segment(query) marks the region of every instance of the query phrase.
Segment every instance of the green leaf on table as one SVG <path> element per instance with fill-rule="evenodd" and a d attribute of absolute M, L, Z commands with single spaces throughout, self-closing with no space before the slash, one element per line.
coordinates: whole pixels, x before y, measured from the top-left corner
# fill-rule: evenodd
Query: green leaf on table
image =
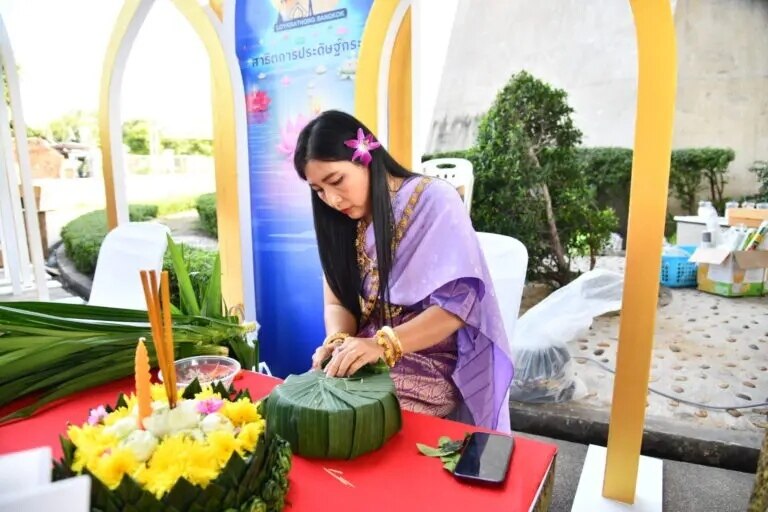
<path fill-rule="evenodd" d="M 417 447 L 420 452 L 424 455 L 430 457 L 442 457 L 448 454 L 448 453 L 444 451 L 440 448 L 434 448 L 417 442 Z"/>
<path fill-rule="evenodd" d="M 469 436 L 467 433 L 464 438 L 460 440 L 453 440 L 449 437 L 445 436 L 439 438 L 437 448 L 419 443 L 417 443 L 417 447 L 422 454 L 431 457 L 440 458 L 444 468 L 450 472 L 453 473 L 462 451 Z"/>

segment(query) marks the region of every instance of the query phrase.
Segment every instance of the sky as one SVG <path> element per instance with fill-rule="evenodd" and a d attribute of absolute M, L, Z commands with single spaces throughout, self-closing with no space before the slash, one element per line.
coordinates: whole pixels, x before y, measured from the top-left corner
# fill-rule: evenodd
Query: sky
<path fill-rule="evenodd" d="M 103 61 L 110 36 L 124 0 L 0 0 L 0 13 L 6 25 L 20 73 L 21 89 L 25 117 L 29 126 L 40 129 L 63 114 L 78 110 L 97 112 Z M 122 91 L 122 120 L 142 118 L 155 121 L 166 135 L 177 137 L 212 137 L 209 67 L 205 49 L 190 26 L 169 0 L 156 0 L 135 41 L 126 66 Z"/>

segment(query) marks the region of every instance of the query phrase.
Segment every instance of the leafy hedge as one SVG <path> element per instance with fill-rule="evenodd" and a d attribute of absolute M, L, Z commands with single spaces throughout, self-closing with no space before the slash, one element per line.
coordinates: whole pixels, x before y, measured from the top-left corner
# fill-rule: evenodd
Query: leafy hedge
<path fill-rule="evenodd" d="M 696 213 L 699 199 L 708 199 L 722 212 L 726 199 L 723 189 L 727 181 L 728 166 L 736 156 L 731 148 L 688 148 L 673 150 L 671 157 L 670 182 L 670 195 L 678 199 L 686 213 Z M 629 148 L 615 147 L 582 147 L 577 149 L 577 162 L 594 193 L 598 206 L 602 209 L 609 208 L 614 211 L 619 221 L 617 231 L 626 239 L 633 151 Z M 438 158 L 464 158 L 470 160 L 476 170 L 480 161 L 474 149 L 439 153 L 423 156 L 422 161 Z M 750 170 L 755 173 L 762 184 L 760 195 L 755 197 L 768 199 L 768 162 L 756 162 Z M 674 229 L 674 222 L 668 214 L 666 233 L 670 234 Z"/>
<path fill-rule="evenodd" d="M 527 246 L 529 257 L 528 277 L 560 285 L 567 284 L 573 277 L 570 261 L 573 256 L 589 255 L 594 264 L 596 255 L 604 246 L 617 221 L 612 210 L 599 208 L 578 163 L 578 148 L 582 133 L 574 126 L 566 93 L 547 84 L 524 72 L 513 75 L 500 92 L 481 122 L 475 147 L 466 152 L 452 152 L 426 156 L 425 159 L 444 157 L 463 157 L 473 162 L 475 181 L 472 216 L 476 229 L 513 236 Z"/>
<path fill-rule="evenodd" d="M 100 210 L 85 214 L 69 222 L 62 230 L 61 234 L 65 247 L 67 255 L 73 262 L 78 271 L 92 277 L 95 271 L 99 250 L 108 231 L 105 210 Z M 183 254 L 191 280 L 197 296 L 202 296 L 212 273 L 215 262 L 217 252 L 200 249 L 186 246 L 182 246 Z M 153 205 L 129 205 L 129 220 L 136 222 L 151 220 L 157 216 L 158 207 Z M 179 303 L 177 278 L 168 252 L 166 253 L 162 267 L 170 272 L 171 300 L 175 305 Z"/>
<path fill-rule="evenodd" d="M 196 208 L 199 216 L 201 227 L 204 231 L 214 237 L 218 237 L 217 224 L 216 198 L 215 193 L 200 195 L 196 202 Z"/>
<path fill-rule="evenodd" d="M 106 210 L 99 210 L 82 215 L 72 220 L 62 228 L 61 235 L 68 257 L 72 261 L 79 272 L 92 276 L 95 270 L 99 251 L 102 243 L 108 231 Z M 135 204 L 137 205 L 129 205 L 129 217 L 131 221 L 136 222 L 146 221 L 157 217 L 158 207 L 154 205 Z"/>

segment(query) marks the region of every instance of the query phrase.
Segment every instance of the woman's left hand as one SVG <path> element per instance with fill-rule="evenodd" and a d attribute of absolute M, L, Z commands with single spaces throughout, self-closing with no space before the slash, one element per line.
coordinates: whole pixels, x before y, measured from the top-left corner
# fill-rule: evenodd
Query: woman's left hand
<path fill-rule="evenodd" d="M 330 377 L 345 377 L 353 374 L 367 364 L 376 362 L 384 356 L 384 349 L 378 345 L 374 339 L 368 338 L 355 338 L 351 337 L 346 339 L 342 345 L 334 350 L 332 358 L 325 368 L 326 375 Z"/>

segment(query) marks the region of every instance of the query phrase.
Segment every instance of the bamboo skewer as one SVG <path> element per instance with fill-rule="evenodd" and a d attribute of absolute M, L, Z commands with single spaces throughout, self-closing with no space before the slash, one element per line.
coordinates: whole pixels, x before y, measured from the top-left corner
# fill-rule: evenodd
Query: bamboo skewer
<path fill-rule="evenodd" d="M 164 386 L 170 408 L 175 406 L 177 397 L 172 326 L 168 274 L 164 271 L 161 276 L 161 284 L 163 290 L 159 290 L 156 271 L 141 271 L 140 273 L 146 301 L 154 346 L 157 355 L 158 365 L 163 376 Z"/>
<path fill-rule="evenodd" d="M 165 354 L 172 370 L 168 374 L 168 378 L 175 393 L 176 390 L 175 354 L 174 349 L 172 322 L 170 302 L 170 294 L 169 275 L 167 271 L 163 271 L 161 275 L 162 294 L 164 319 L 163 324 L 165 330 L 164 334 L 165 350 Z"/>

